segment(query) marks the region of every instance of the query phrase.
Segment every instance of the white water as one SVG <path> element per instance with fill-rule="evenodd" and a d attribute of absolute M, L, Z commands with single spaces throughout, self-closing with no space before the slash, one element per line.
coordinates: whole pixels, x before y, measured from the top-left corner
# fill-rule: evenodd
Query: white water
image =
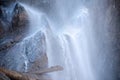
<path fill-rule="evenodd" d="M 48 53 L 49 59 L 51 63 L 49 64 L 53 65 L 58 64 L 63 66 L 64 67 L 64 71 L 58 73 L 54 73 L 53 78 L 55 77 L 56 80 L 90 80 L 96 80 L 95 77 L 95 75 L 92 69 L 93 69 L 91 65 L 91 58 L 90 56 L 92 55 L 91 52 L 94 46 L 92 45 L 95 45 L 93 41 L 95 40 L 91 38 L 93 38 L 92 35 L 92 29 L 88 26 L 92 26 L 92 23 L 90 17 L 89 10 L 87 8 L 83 7 L 81 7 L 77 14 L 76 12 L 74 17 L 73 15 L 73 19 L 72 23 L 67 23 L 61 31 L 57 33 L 52 32 L 52 34 L 48 33 L 47 35 Z"/>
<path fill-rule="evenodd" d="M 61 7 L 60 10 L 58 13 L 60 14 L 61 22 L 57 22 L 57 18 L 55 23 L 53 19 L 47 17 L 45 14 L 38 11 L 28 6 L 24 5 L 29 15 L 30 21 L 30 35 L 39 31 L 43 31 L 44 32 L 46 36 L 47 48 L 47 53 L 49 61 L 49 66 L 58 65 L 60 65 L 64 67 L 64 70 L 60 72 L 56 72 L 51 74 L 53 80 L 98 80 L 97 76 L 101 73 L 99 72 L 98 74 L 95 70 L 93 66 L 93 64 L 97 62 L 97 57 L 94 61 L 93 57 L 98 51 L 98 46 L 96 46 L 96 41 L 95 39 L 93 26 L 94 22 L 92 17 L 91 14 L 92 14 L 89 8 L 85 6 L 79 6 L 69 15 L 71 16 L 66 15 L 70 12 L 67 13 L 67 10 L 66 13 L 63 5 L 61 10 Z M 63 25 L 56 25 L 56 22 L 61 24 Z M 57 5 L 59 5 L 58 2 Z M 63 10 L 63 14 L 62 12 Z"/>

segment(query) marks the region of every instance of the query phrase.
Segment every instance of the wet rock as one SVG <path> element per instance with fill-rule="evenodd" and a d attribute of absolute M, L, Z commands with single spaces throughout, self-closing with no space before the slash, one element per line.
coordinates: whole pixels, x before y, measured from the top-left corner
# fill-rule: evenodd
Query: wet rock
<path fill-rule="evenodd" d="M 10 80 L 5 74 L 1 73 L 0 74 L 0 80 Z"/>
<path fill-rule="evenodd" d="M 17 71 L 22 72 L 31 72 L 40 70 L 48 67 L 48 59 L 46 53 L 46 41 L 44 33 L 43 33 L 39 31 L 39 32 L 29 37 L 27 37 L 23 40 L 18 43 L 9 49 L 8 50 L 2 51 L 0 53 L 0 66 L 5 68 L 8 69 Z"/>
<path fill-rule="evenodd" d="M 15 5 L 11 7 L 5 6 L 0 6 L 0 13 L 1 11 L 0 18 L 0 67 L 3 67 L 10 70 L 13 70 L 21 72 L 30 72 L 35 71 L 49 67 L 48 66 L 48 59 L 46 53 L 46 41 L 44 33 L 43 33 L 40 31 L 30 36 L 26 37 L 26 34 L 28 27 L 29 22 L 27 13 L 25 9 L 19 3 L 15 2 Z M 38 75 L 38 77 L 42 78 L 44 80 L 44 76 L 42 75 Z"/>
<path fill-rule="evenodd" d="M 28 27 L 28 21 L 29 23 L 28 18 L 28 16 L 26 11 L 19 3 L 15 2 L 16 0 L 8 0 L 6 1 L 7 0 L 1 0 L 1 2 L 3 1 L 3 3 L 7 3 L 7 2 L 8 1 L 8 2 L 8 4 L 11 4 L 12 5 L 8 6 L 7 7 L 2 4 L 0 6 L 0 14 L 1 12 L 0 17 L 0 46 L 3 45 L 2 42 L 3 44 L 5 40 L 8 40 L 13 39 L 12 43 L 13 42 L 15 42 L 14 38 L 15 40 L 16 38 L 18 42 L 19 41 L 26 35 L 25 34 L 25 33 Z M 10 46 L 10 44 L 8 44 L 12 42 L 9 41 L 9 43 L 4 44 L 4 47 L 5 48 L 5 46 L 9 45 L 9 47 L 6 47 L 9 48 Z M 0 51 L 2 50 L 6 50 L 5 49 L 0 49 Z M 19 36 L 23 36 L 21 37 L 20 38 Z M 10 1 L 12 2 L 10 3 L 9 2 Z M 19 40 L 18 39 L 18 38 L 19 37 Z"/>
<path fill-rule="evenodd" d="M 3 33 L 4 35 L 4 31 L 3 27 L 0 27 L 0 38 L 4 36 Z M 3 26 L 3 24 L 1 20 L 0 21 L 0 26 Z"/>
<path fill-rule="evenodd" d="M 10 48 L 6 50 L 0 51 L 0 67 L 4 67 L 4 68 L 17 71 L 22 72 L 33 72 L 43 70 L 47 68 L 48 66 L 48 59 L 46 53 L 46 42 L 44 33 L 43 33 L 39 31 L 39 32 L 29 37 L 27 37 L 23 40 L 17 43 L 17 44 Z M 7 43 L 7 46 L 5 46 L 6 47 L 10 47 L 8 46 L 12 44 L 9 42 L 13 42 L 12 38 L 11 40 L 7 40 L 3 42 L 5 43 L 2 43 L 3 45 Z M 41 75 L 41 74 L 39 75 L 34 75 L 37 77 L 44 80 L 44 79 L 47 80 L 46 77 L 46 75 Z M 17 37 L 15 40 L 17 41 L 19 38 L 19 36 L 17 40 Z M 3 50 L 4 48 L 3 46 Z"/>
<path fill-rule="evenodd" d="M 16 0 L 0 0 L 0 6 L 2 6 L 7 7 L 11 5 L 11 4 L 16 2 Z"/>
<path fill-rule="evenodd" d="M 28 17 L 27 13 L 24 8 L 25 7 L 20 6 L 22 5 L 16 4 L 14 11 L 14 14 L 12 22 L 12 27 L 11 27 L 13 32 L 15 30 L 22 29 L 18 31 L 21 32 L 19 33 L 23 32 L 23 28 L 24 30 L 26 25 L 27 27 L 28 21 Z"/>

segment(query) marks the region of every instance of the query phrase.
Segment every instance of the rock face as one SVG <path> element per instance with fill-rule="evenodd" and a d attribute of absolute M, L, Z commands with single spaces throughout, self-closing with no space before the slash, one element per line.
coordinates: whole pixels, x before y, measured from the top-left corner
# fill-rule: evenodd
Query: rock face
<path fill-rule="evenodd" d="M 27 12 L 25 10 L 19 3 L 15 2 L 9 4 L 4 5 L 6 3 L 7 3 L 7 2 L 2 2 L 4 3 L 2 4 L 0 4 L 0 14 L 1 12 L 0 17 L 0 43 L 3 43 L 5 39 L 15 39 L 16 37 L 21 35 L 24 36 L 25 31 L 28 26 L 27 27 L 28 23 L 28 19 Z M 10 2 L 8 0 L 8 2 L 8 4 Z"/>
<path fill-rule="evenodd" d="M 27 37 L 26 34 L 27 30 L 29 27 L 29 22 L 27 13 L 24 8 L 20 4 L 15 1 L 17 0 L 1 0 L 0 3 L 0 67 L 3 67 L 10 70 L 13 70 L 21 72 L 30 72 L 39 70 L 48 67 L 48 61 L 46 53 L 46 42 L 44 33 L 43 33 L 40 31 L 31 36 Z M 39 74 L 40 79 L 44 80 L 44 76 L 40 75 Z M 2 5 L 1 3 L 2 1 Z M 9 2 L 6 2 L 7 1 Z"/>
<path fill-rule="evenodd" d="M 3 51 L 0 52 L 0 58 L 1 58 L 0 62 L 0 66 L 4 67 L 11 70 L 16 70 L 22 72 L 24 72 L 25 70 L 25 72 L 34 70 L 36 71 L 37 69 L 41 69 L 47 67 L 47 58 L 45 50 L 46 46 L 45 45 L 45 37 L 43 33 L 39 32 L 38 33 L 31 37 L 29 37 L 18 43 L 14 46 L 11 48 L 7 50 Z"/>
<path fill-rule="evenodd" d="M 3 51 L 0 52 L 0 66 L 4 67 L 4 68 L 17 71 L 22 72 L 30 72 L 37 71 L 41 69 L 47 68 L 48 66 L 48 61 L 46 53 L 46 48 L 45 37 L 43 33 L 41 32 L 39 32 L 30 37 L 25 38 L 25 39 L 18 43 L 14 46 L 11 48 L 7 50 Z M 43 77 L 43 76 L 39 76 L 41 80 L 41 77 Z"/>

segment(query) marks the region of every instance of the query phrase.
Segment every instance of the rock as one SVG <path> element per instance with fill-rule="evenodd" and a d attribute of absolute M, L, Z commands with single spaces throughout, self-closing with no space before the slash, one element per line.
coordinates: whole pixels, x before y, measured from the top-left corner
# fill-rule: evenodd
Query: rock
<path fill-rule="evenodd" d="M 0 27 L 0 37 L 1 39 L 4 35 L 4 31 L 3 27 Z M 0 26 L 3 26 L 3 24 L 0 18 Z"/>
<path fill-rule="evenodd" d="M 15 3 L 14 7 L 12 4 L 12 7 L 0 5 L 0 10 L 1 14 L 0 15 L 0 67 L 3 67 L 7 69 L 16 71 L 21 72 L 31 72 L 40 70 L 44 69 L 48 67 L 48 59 L 46 53 L 46 43 L 45 34 L 43 32 L 39 31 L 37 33 L 33 34 L 30 36 L 26 36 L 26 31 L 29 27 L 28 26 L 29 22 L 27 13 L 25 9 L 19 3 L 15 2 L 14 5 Z M 38 77 L 43 80 L 45 79 L 44 75 L 39 75 L 36 77 Z M 8 14 L 9 13 L 11 14 Z"/>
<path fill-rule="evenodd" d="M 10 80 L 5 74 L 0 72 L 0 80 Z"/>
<path fill-rule="evenodd" d="M 0 13 L 1 11 L 0 18 L 0 46 L 7 38 L 7 40 L 12 39 L 13 39 L 13 41 L 14 43 L 14 39 L 18 38 L 19 37 L 19 39 L 20 40 L 16 40 L 19 41 L 22 40 L 25 35 L 25 33 L 28 28 L 29 21 L 28 20 L 28 16 L 26 11 L 20 4 L 16 2 L 16 0 L 1 0 L 1 2 L 3 1 L 3 3 L 9 3 L 13 6 L 4 6 L 2 3 L 0 6 Z M 6 49 L 10 47 L 13 45 L 5 44 L 4 46 L 8 45 L 10 46 L 6 48 Z M 2 50 L 6 50 L 4 49 L 2 49 Z M 8 2 L 11 1 L 10 3 Z M 19 36 L 21 36 L 23 37 L 20 37 Z M 12 4 L 15 4 L 13 5 Z M 1 49 L 0 50 L 1 52 Z"/>
<path fill-rule="evenodd" d="M 21 33 L 25 30 L 25 26 L 27 26 L 28 22 L 28 17 L 27 13 L 24 8 L 25 7 L 20 6 L 22 5 L 16 4 L 14 11 L 14 14 L 12 22 L 12 28 L 11 26 L 12 30 L 12 31 L 19 30 L 20 34 Z"/>
<path fill-rule="evenodd" d="M 6 49 L 6 47 L 8 47 L 13 43 L 13 39 L 5 40 L 3 44 L 2 42 L 3 46 L 3 50 L 4 48 L 5 50 L 1 51 L 0 52 L 0 66 L 10 70 L 13 70 L 21 72 L 33 72 L 43 70 L 47 68 L 48 66 L 48 59 L 46 53 L 46 42 L 44 33 L 43 33 L 40 31 L 31 36 L 27 37 L 23 40 L 17 43 L 17 44 L 10 48 L 6 50 Z M 47 80 L 45 75 L 41 75 L 41 74 L 39 75 L 32 75 L 30 76 L 36 77 L 41 79 L 42 78 L 44 80 L 44 79 Z M 14 39 L 14 40 L 18 41 L 21 36 L 19 36 Z M 6 44 L 8 45 L 4 46 Z M 1 45 L 0 48 L 2 47 Z"/>
<path fill-rule="evenodd" d="M 44 69 L 48 67 L 48 59 L 46 53 L 46 41 L 44 33 L 43 33 L 40 31 L 31 36 L 27 37 L 23 40 L 19 42 L 15 45 L 9 49 L 7 50 L 1 51 L 0 54 L 0 67 L 3 67 L 10 70 L 13 70 L 21 72 L 29 72 L 38 71 L 42 69 Z"/>
<path fill-rule="evenodd" d="M 16 0 L 0 0 L 0 6 L 2 6 L 7 7 L 16 2 Z"/>

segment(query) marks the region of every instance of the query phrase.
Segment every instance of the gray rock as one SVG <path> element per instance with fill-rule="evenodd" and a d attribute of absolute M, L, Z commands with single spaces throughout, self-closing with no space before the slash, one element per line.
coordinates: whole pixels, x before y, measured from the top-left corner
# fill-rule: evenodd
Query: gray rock
<path fill-rule="evenodd" d="M 25 11 L 24 7 L 22 7 L 19 3 L 15 2 L 13 5 L 11 2 L 11 6 L 6 7 L 2 6 L 0 6 L 0 14 L 1 12 L 0 17 L 0 39 L 1 37 L 0 42 L 2 41 L 3 38 L 3 40 L 7 38 L 12 38 L 12 39 L 16 37 L 17 36 L 22 35 L 22 37 L 24 33 L 24 36 L 26 31 L 24 30 L 27 30 L 29 20 L 28 22 L 28 16 L 26 10 Z"/>
<path fill-rule="evenodd" d="M 17 71 L 22 72 L 26 72 L 35 71 L 48 67 L 48 60 L 46 54 L 46 46 L 45 37 L 44 33 L 40 32 L 37 33 L 31 36 L 26 38 L 20 42 L 18 43 L 13 47 L 5 51 L 1 51 L 0 54 L 0 66 L 5 68 L 8 69 Z"/>

